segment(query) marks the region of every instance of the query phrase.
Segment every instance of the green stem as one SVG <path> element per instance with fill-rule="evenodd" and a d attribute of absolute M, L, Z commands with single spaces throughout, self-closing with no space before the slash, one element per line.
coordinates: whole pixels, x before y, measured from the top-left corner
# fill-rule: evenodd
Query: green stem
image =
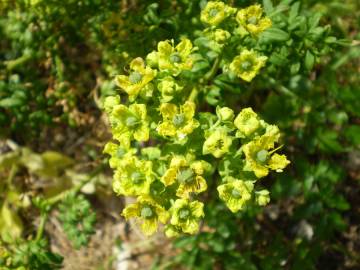
<path fill-rule="evenodd" d="M 197 88 L 198 87 L 194 87 L 191 92 L 188 98 L 188 101 L 196 102 L 195 101 L 197 97 L 199 92 Z"/>
<path fill-rule="evenodd" d="M 215 60 L 212 67 L 204 76 L 204 78 L 199 81 L 200 86 L 201 85 L 205 85 L 208 84 L 209 80 L 210 82 L 216 74 L 218 70 L 221 60 L 221 54 L 219 54 L 219 55 Z M 199 91 L 197 87 L 194 87 L 191 92 L 188 98 L 188 101 L 195 101 L 198 95 Z"/>
<path fill-rule="evenodd" d="M 48 218 L 48 214 L 47 212 L 43 212 L 41 215 L 40 224 L 37 231 L 36 238 L 35 240 L 38 241 L 42 238 L 44 231 L 46 222 Z"/>
<path fill-rule="evenodd" d="M 9 175 L 7 179 L 7 184 L 10 186 L 12 186 L 12 182 L 16 174 L 18 169 L 16 165 L 17 164 L 13 164 L 10 171 Z"/>
<path fill-rule="evenodd" d="M 221 55 L 219 55 L 215 60 L 213 65 L 210 71 L 206 74 L 205 73 L 204 80 L 204 84 L 208 82 L 213 79 L 213 78 L 216 74 L 218 70 L 221 60 Z"/>
<path fill-rule="evenodd" d="M 12 70 L 18 66 L 23 65 L 27 62 L 33 58 L 31 54 L 25 54 L 20 57 L 16 59 L 7 61 L 5 63 L 7 70 L 11 71 Z"/>
<path fill-rule="evenodd" d="M 280 145 L 280 146 L 274 149 L 267 154 L 271 155 L 272 154 L 283 147 L 283 145 Z"/>

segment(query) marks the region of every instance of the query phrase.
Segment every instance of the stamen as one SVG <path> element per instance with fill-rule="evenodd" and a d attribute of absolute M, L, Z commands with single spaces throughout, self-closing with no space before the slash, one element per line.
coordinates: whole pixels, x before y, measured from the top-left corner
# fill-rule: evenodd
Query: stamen
<path fill-rule="evenodd" d="M 173 117 L 173 121 L 172 121 L 175 127 L 179 127 L 183 125 L 185 121 L 185 116 L 182 114 L 177 114 Z"/>
<path fill-rule="evenodd" d="M 232 197 L 237 198 L 235 199 L 240 199 L 242 197 L 240 192 L 236 189 L 233 189 L 231 192 Z"/>
<path fill-rule="evenodd" d="M 130 83 L 135 84 L 139 83 L 140 82 L 141 82 L 143 76 L 139 72 L 135 71 L 131 73 L 129 77 L 129 79 Z"/>
<path fill-rule="evenodd" d="M 141 210 L 141 217 L 143 217 L 145 219 L 149 219 L 153 217 L 154 216 L 154 212 L 150 206 L 143 206 Z"/>
<path fill-rule="evenodd" d="M 257 151 L 256 158 L 260 163 L 264 163 L 266 162 L 268 158 L 268 153 L 269 155 L 268 151 L 263 149 L 264 150 L 262 150 L 258 152 Z"/>
<path fill-rule="evenodd" d="M 180 53 L 172 53 L 170 56 L 170 62 L 173 63 L 180 63 L 182 60 L 180 55 L 178 54 Z"/>
<path fill-rule="evenodd" d="M 179 218 L 183 220 L 185 220 L 189 218 L 190 214 L 190 210 L 186 208 L 182 208 L 184 209 L 180 209 L 179 212 Z"/>

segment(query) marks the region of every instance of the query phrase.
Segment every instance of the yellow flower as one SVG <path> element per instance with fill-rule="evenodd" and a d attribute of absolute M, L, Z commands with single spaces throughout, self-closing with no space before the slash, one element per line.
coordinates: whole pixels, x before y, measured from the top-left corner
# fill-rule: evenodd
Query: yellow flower
<path fill-rule="evenodd" d="M 272 155 L 268 163 L 268 168 L 277 172 L 283 172 L 283 170 L 290 162 L 286 157 L 285 155 L 280 155 L 276 153 Z"/>
<path fill-rule="evenodd" d="M 190 202 L 185 199 L 177 199 L 173 205 L 170 210 L 171 214 L 171 218 L 170 221 L 171 225 L 181 228 L 183 232 L 191 234 L 195 234 L 199 230 L 199 226 L 198 221 L 199 223 L 200 218 L 204 216 L 203 208 L 204 204 L 198 201 Z"/>
<path fill-rule="evenodd" d="M 274 170 L 280 172 L 291 162 L 287 160 L 285 155 L 281 155 L 274 153 L 277 149 L 271 150 L 274 146 L 274 144 L 278 141 L 280 134 L 278 128 L 275 126 L 268 125 L 266 133 L 260 137 L 256 138 L 252 141 L 243 146 L 243 151 L 245 155 L 246 160 L 244 168 L 245 171 L 253 171 L 257 178 L 261 178 L 267 176 L 270 170 Z"/>
<path fill-rule="evenodd" d="M 257 114 L 251 109 L 253 108 L 245 108 L 239 113 L 235 119 L 234 124 L 236 127 L 238 129 L 236 133 L 236 137 L 240 138 L 244 138 L 249 136 L 251 135 L 261 127 L 261 121 Z"/>
<path fill-rule="evenodd" d="M 251 34 L 256 36 L 268 28 L 271 27 L 272 23 L 270 19 L 267 17 L 262 17 L 263 13 L 262 7 L 259 5 L 252 5 L 247 8 L 239 10 L 236 16 L 236 18 L 237 22 L 247 30 Z"/>
<path fill-rule="evenodd" d="M 217 189 L 218 190 L 220 199 L 222 199 L 230 210 L 234 213 L 242 209 L 251 198 L 251 193 L 253 189 L 253 183 L 250 181 L 244 181 L 236 179 L 230 176 L 228 179 L 229 182 L 218 186 Z"/>
<path fill-rule="evenodd" d="M 221 29 L 215 29 L 213 36 L 215 41 L 219 44 L 224 44 L 226 41 L 227 40 L 231 37 L 231 35 L 228 31 Z"/>
<path fill-rule="evenodd" d="M 168 40 L 159 42 L 158 45 L 158 51 L 157 55 L 158 59 L 158 66 L 160 70 L 166 70 L 170 71 L 173 75 L 177 75 L 183 70 L 188 70 L 192 68 L 193 62 L 190 56 L 193 46 L 189 39 L 183 39 L 175 48 L 172 40 L 172 43 Z"/>
<path fill-rule="evenodd" d="M 150 161 L 139 160 L 136 156 L 130 156 L 125 158 L 121 161 L 120 165 L 115 172 L 113 184 L 113 189 L 117 194 L 121 194 L 127 196 L 136 196 L 145 194 L 149 194 L 150 185 L 154 180 L 152 169 L 152 162 Z"/>
<path fill-rule="evenodd" d="M 192 133 L 194 129 L 195 129 L 199 126 L 199 122 L 193 118 L 195 113 L 195 103 L 190 101 L 186 101 L 182 106 L 181 104 L 180 109 L 174 104 L 169 103 L 165 103 L 161 104 L 160 108 L 160 112 L 163 118 L 163 122 L 159 125 L 157 129 L 158 133 L 162 136 L 176 137 L 176 138 L 181 140 L 185 139 L 188 134 Z"/>
<path fill-rule="evenodd" d="M 211 165 L 204 161 L 195 161 L 189 162 L 182 156 L 174 156 L 171 161 L 169 168 L 162 177 L 161 180 L 166 187 L 175 183 L 179 184 L 176 194 L 177 196 L 187 198 L 189 197 L 190 193 L 194 193 L 198 194 L 206 190 L 207 186 L 206 180 L 202 176 L 205 172 L 211 169 Z"/>
<path fill-rule="evenodd" d="M 158 66 L 158 52 L 154 51 L 153 51 L 146 56 L 146 61 L 147 65 L 148 65 L 152 68 L 157 68 Z"/>
<path fill-rule="evenodd" d="M 149 124 L 147 118 L 147 112 L 145 104 L 133 104 L 128 107 L 121 104 L 115 106 L 110 116 L 110 120 L 113 130 L 113 134 L 114 138 L 120 142 L 124 147 L 129 148 L 131 139 L 135 138 L 134 139 L 138 141 L 147 141 L 149 138 Z"/>
<path fill-rule="evenodd" d="M 149 82 L 153 80 L 156 75 L 156 71 L 151 69 L 151 68 L 146 66 L 142 58 L 138 57 L 133 60 L 130 64 L 130 72 L 129 76 L 124 75 L 120 75 L 116 76 L 116 81 L 117 85 L 123 89 L 129 96 L 130 101 L 135 100 L 139 93 L 144 87 L 148 85 Z"/>
<path fill-rule="evenodd" d="M 219 108 L 221 107 L 217 107 L 216 110 L 217 115 L 220 120 L 223 121 L 232 121 L 234 118 L 234 112 L 231 108 L 225 107 Z"/>
<path fill-rule="evenodd" d="M 148 236 L 156 232 L 158 227 L 158 221 L 164 224 L 168 221 L 169 216 L 166 210 L 161 206 L 154 202 L 151 198 L 143 196 L 139 196 L 135 204 L 128 205 L 123 211 L 123 215 L 127 220 L 131 218 L 136 218 L 142 220 L 141 228 L 144 234 Z"/>
<path fill-rule="evenodd" d="M 206 45 L 204 44 L 206 47 L 214 51 L 215 52 L 220 53 L 222 48 L 224 47 L 227 41 L 232 36 L 229 32 L 225 30 L 212 27 L 209 27 L 203 31 L 203 35 L 207 40 Z"/>
<path fill-rule="evenodd" d="M 210 25 L 215 26 L 219 24 L 225 19 L 236 12 L 236 9 L 229 6 L 228 6 L 222 2 L 213 1 L 209 1 L 205 7 L 201 12 L 201 18 L 200 16 L 201 21 Z"/>
<path fill-rule="evenodd" d="M 212 154 L 214 157 L 219 158 L 223 156 L 225 154 L 229 152 L 229 149 L 232 143 L 232 137 L 228 136 L 226 130 L 221 129 L 217 129 L 208 137 L 204 143 L 203 148 L 203 153 L 204 155 L 208 154 Z"/>
<path fill-rule="evenodd" d="M 161 93 L 162 97 L 162 102 L 167 102 L 171 101 L 174 97 L 175 94 L 182 91 L 183 87 L 176 83 L 176 81 L 171 77 L 169 76 L 164 78 L 157 84 L 158 88 Z"/>
<path fill-rule="evenodd" d="M 105 101 L 104 102 L 104 109 L 107 114 L 111 114 L 112 111 L 115 106 L 120 104 L 120 96 L 116 95 L 118 96 L 110 96 L 106 97 Z"/>
<path fill-rule="evenodd" d="M 105 146 L 103 152 L 110 155 L 109 163 L 110 167 L 114 169 L 119 167 L 123 158 L 130 156 L 131 156 L 136 153 L 136 149 L 128 149 L 124 147 L 123 146 L 112 142 L 108 142 Z"/>
<path fill-rule="evenodd" d="M 244 80 L 248 82 L 249 82 L 258 74 L 260 69 L 265 65 L 267 58 L 266 56 L 258 56 L 253 50 L 249 51 L 250 50 L 243 50 L 240 55 L 236 56 L 230 64 L 229 69 L 239 77 Z"/>
<path fill-rule="evenodd" d="M 169 238 L 177 237 L 181 235 L 182 231 L 181 227 L 172 225 L 170 224 L 169 224 L 165 226 L 165 235 Z"/>
<path fill-rule="evenodd" d="M 263 206 L 267 205 L 270 201 L 269 191 L 265 189 L 263 190 L 262 190 L 255 192 L 256 200 L 256 201 L 258 205 Z"/>

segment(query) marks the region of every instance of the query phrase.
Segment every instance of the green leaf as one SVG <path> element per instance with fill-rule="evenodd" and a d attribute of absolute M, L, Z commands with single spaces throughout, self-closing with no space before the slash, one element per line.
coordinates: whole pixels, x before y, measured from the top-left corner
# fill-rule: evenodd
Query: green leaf
<path fill-rule="evenodd" d="M 274 9 L 273 4 L 271 0 L 263 0 L 263 4 L 264 10 L 267 15 L 269 15 L 273 10 Z"/>
<path fill-rule="evenodd" d="M 18 107 L 24 104 L 24 100 L 17 97 L 11 97 L 7 98 L 0 100 L 0 107 L 6 108 L 17 107 Z"/>
<path fill-rule="evenodd" d="M 309 28 L 312 29 L 317 27 L 322 16 L 322 14 L 320 13 L 316 13 L 314 14 L 309 18 L 308 23 Z"/>
<path fill-rule="evenodd" d="M 203 61 L 199 61 L 195 62 L 191 70 L 193 72 L 198 72 L 202 70 L 206 69 L 210 67 L 209 63 L 205 60 L 201 60 Z"/>
<path fill-rule="evenodd" d="M 345 129 L 345 135 L 346 139 L 352 143 L 354 145 L 360 146 L 360 126 L 356 125 L 351 125 Z"/>
<path fill-rule="evenodd" d="M 315 41 L 319 40 L 323 34 L 326 30 L 326 28 L 321 27 L 317 27 L 315 28 L 314 28 L 309 31 L 307 36 L 310 40 Z"/>
<path fill-rule="evenodd" d="M 34 173 L 40 176 L 47 177 L 54 177 L 58 176 L 61 171 L 67 167 L 73 164 L 73 160 L 68 157 L 57 152 L 51 151 L 47 151 L 42 154 L 37 154 L 33 152 L 27 148 L 22 148 L 22 154 L 21 161 L 24 166 L 28 168 L 29 171 Z"/>
<path fill-rule="evenodd" d="M 319 148 L 327 152 L 341 152 L 343 151 L 343 147 L 342 146 L 337 139 L 338 137 L 338 133 L 332 130 L 328 130 L 318 129 L 317 132 L 317 137 L 319 141 Z"/>
<path fill-rule="evenodd" d="M 290 71 L 292 75 L 294 75 L 298 73 L 300 69 L 301 64 L 299 62 L 292 64 L 290 67 Z"/>
<path fill-rule="evenodd" d="M 0 235 L 2 240 L 6 242 L 11 243 L 20 237 L 23 230 L 23 224 L 20 218 L 17 213 L 10 209 L 7 202 L 4 202 L 1 208 L 0 217 Z"/>
<path fill-rule="evenodd" d="M 210 88 L 208 92 L 207 90 L 206 96 L 205 98 L 207 102 L 211 105 L 218 105 L 220 101 L 221 97 L 221 89 L 218 87 L 214 86 Z"/>
<path fill-rule="evenodd" d="M 289 13 L 289 20 L 291 20 L 296 17 L 299 13 L 300 6 L 300 2 L 297 2 L 292 5 L 291 6 Z"/>
<path fill-rule="evenodd" d="M 313 67 L 315 62 L 315 57 L 309 50 L 306 52 L 305 59 L 305 67 L 308 71 L 312 70 Z"/>
<path fill-rule="evenodd" d="M 11 167 L 12 165 L 16 165 L 19 163 L 20 159 L 20 152 L 16 150 L 16 151 L 11 152 L 0 155 L 0 170 Z"/>
<path fill-rule="evenodd" d="M 289 40 L 290 36 L 288 33 L 278 28 L 270 28 L 263 32 L 260 37 L 260 41 L 264 43 L 279 42 L 285 41 Z"/>
<path fill-rule="evenodd" d="M 161 156 L 161 150 L 159 148 L 155 147 L 146 147 L 141 149 L 141 154 L 145 156 L 150 160 L 156 160 L 160 158 Z"/>
<path fill-rule="evenodd" d="M 301 18 L 301 16 L 296 16 L 298 17 L 295 17 L 291 19 L 289 18 L 288 24 L 289 23 L 288 27 L 288 31 L 292 31 L 299 27 L 300 23 L 301 25 L 301 20 L 298 18 Z"/>

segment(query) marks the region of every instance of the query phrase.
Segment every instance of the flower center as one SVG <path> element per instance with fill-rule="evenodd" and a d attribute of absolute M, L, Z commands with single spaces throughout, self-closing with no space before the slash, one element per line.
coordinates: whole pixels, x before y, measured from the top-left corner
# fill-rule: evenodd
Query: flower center
<path fill-rule="evenodd" d="M 224 145 L 224 143 L 223 139 L 220 139 L 216 141 L 215 148 L 218 149 L 222 149 Z"/>
<path fill-rule="evenodd" d="M 219 12 L 217 9 L 213 8 L 211 9 L 210 9 L 209 13 L 208 13 L 210 17 L 215 17 Z"/>
<path fill-rule="evenodd" d="M 168 82 L 170 83 L 167 83 L 165 87 L 162 88 L 162 92 L 165 94 L 171 95 L 174 92 L 175 88 L 175 84 L 172 82 Z"/>
<path fill-rule="evenodd" d="M 190 210 L 186 208 L 182 208 L 184 209 L 180 209 L 179 212 L 179 217 L 181 220 L 185 220 L 189 218 L 190 214 Z"/>
<path fill-rule="evenodd" d="M 147 206 L 143 206 L 141 210 L 141 217 L 145 219 L 152 219 L 150 218 L 154 217 L 155 214 L 152 208 L 151 207 L 146 205 Z"/>
<path fill-rule="evenodd" d="M 265 163 L 267 161 L 268 155 L 268 151 L 263 149 L 264 150 L 259 150 L 261 151 L 257 152 L 256 157 L 257 161 L 261 163 Z"/>
<path fill-rule="evenodd" d="M 181 183 L 187 184 L 192 182 L 194 178 L 194 174 L 192 169 L 188 168 L 186 169 L 182 169 L 178 172 L 177 176 L 177 180 Z"/>
<path fill-rule="evenodd" d="M 236 199 L 240 199 L 242 197 L 240 192 L 236 189 L 233 189 L 231 192 L 231 196 Z"/>
<path fill-rule="evenodd" d="M 250 24 L 254 24 L 253 25 L 257 24 L 258 20 L 257 17 L 253 16 L 251 17 L 246 21 Z"/>
<path fill-rule="evenodd" d="M 139 123 L 138 119 L 137 118 L 133 116 L 130 116 L 126 118 L 126 125 L 131 128 L 135 128 Z"/>
<path fill-rule="evenodd" d="M 170 62 L 173 63 L 180 63 L 181 61 L 182 60 L 180 55 L 178 54 L 180 53 L 172 53 L 170 56 Z"/>
<path fill-rule="evenodd" d="M 116 152 L 116 157 L 118 158 L 122 158 L 125 154 L 126 153 L 124 149 L 120 147 L 119 147 Z"/>
<path fill-rule="evenodd" d="M 247 71 L 252 67 L 252 63 L 249 61 L 247 60 L 241 63 L 241 68 L 246 71 Z"/>
<path fill-rule="evenodd" d="M 177 114 L 173 117 L 173 121 L 172 121 L 175 127 L 179 127 L 183 125 L 185 121 L 185 116 L 182 114 Z"/>
<path fill-rule="evenodd" d="M 130 83 L 135 84 L 141 82 L 143 76 L 139 72 L 135 71 L 131 73 L 129 77 L 129 79 Z"/>
<path fill-rule="evenodd" d="M 131 179 L 134 184 L 140 184 L 143 180 L 143 175 L 141 173 L 137 172 L 133 172 L 131 175 Z"/>

